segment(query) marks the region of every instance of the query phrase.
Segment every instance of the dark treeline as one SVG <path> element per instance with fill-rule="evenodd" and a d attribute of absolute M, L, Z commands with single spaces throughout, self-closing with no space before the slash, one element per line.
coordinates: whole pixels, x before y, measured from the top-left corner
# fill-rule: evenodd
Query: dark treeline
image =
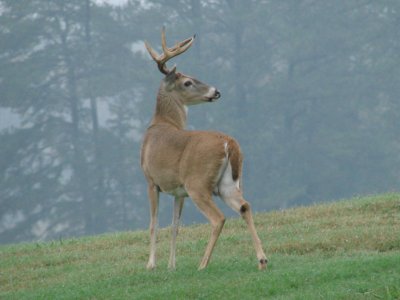
<path fill-rule="evenodd" d="M 400 2 L 391 0 L 377 1 L 356 0 L 339 2 L 303 0 L 277 1 L 203 0 L 148 1 L 130 0 L 123 6 L 113 6 L 89 0 L 32 0 L 28 1 L 0 0 L 0 126 L 0 243 L 59 238 L 148 227 L 148 202 L 139 163 L 141 135 L 150 120 L 161 75 L 144 50 L 143 39 L 148 40 L 156 49 L 160 49 L 160 29 L 165 24 L 170 44 L 196 33 L 197 38 L 192 49 L 174 61 L 181 71 L 218 87 L 223 97 L 218 103 L 189 108 L 189 128 L 218 130 L 234 136 L 240 143 L 245 156 L 243 185 L 246 197 L 256 210 L 275 209 L 356 195 L 397 190 L 400 177 L 400 65 Z M 183 214 L 186 224 L 203 218 L 188 200 Z M 172 213 L 172 202 L 161 199 L 161 224 L 166 225 Z"/>

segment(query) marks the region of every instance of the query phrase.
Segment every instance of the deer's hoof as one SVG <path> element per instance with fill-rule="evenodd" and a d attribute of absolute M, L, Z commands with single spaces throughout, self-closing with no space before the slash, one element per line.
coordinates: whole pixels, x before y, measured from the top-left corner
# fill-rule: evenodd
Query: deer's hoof
<path fill-rule="evenodd" d="M 265 270 L 267 266 L 268 260 L 266 259 L 261 259 L 259 260 L 259 264 L 258 266 L 259 270 Z"/>
<path fill-rule="evenodd" d="M 148 263 L 146 267 L 148 271 L 149 270 L 150 271 L 155 269 L 156 265 L 153 263 Z"/>

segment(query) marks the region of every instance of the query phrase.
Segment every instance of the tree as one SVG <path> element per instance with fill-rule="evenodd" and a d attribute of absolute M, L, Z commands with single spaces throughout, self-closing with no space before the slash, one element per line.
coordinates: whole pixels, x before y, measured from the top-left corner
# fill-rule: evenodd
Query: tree
<path fill-rule="evenodd" d="M 219 102 L 190 109 L 188 129 L 219 130 L 233 136 L 240 142 L 244 155 L 244 191 L 255 209 L 268 209 L 398 189 L 400 163 L 398 114 L 399 42 L 398 34 L 400 6 L 392 0 L 377 3 L 365 0 L 353 0 L 341 4 L 306 0 L 296 1 L 246 1 L 203 0 L 149 1 L 131 0 L 121 7 L 90 1 L 33 0 L 22 4 L 17 1 L 0 0 L 0 111 L 10 111 L 20 116 L 17 127 L 0 130 L 0 236 L 2 242 L 87 234 L 146 226 L 148 216 L 144 182 L 139 163 L 140 138 L 153 112 L 157 88 L 162 76 L 144 51 L 143 39 L 158 47 L 161 27 L 166 25 L 169 44 L 197 32 L 197 39 L 189 54 L 175 59 L 179 70 L 218 87 L 223 96 Z M 162 226 L 170 222 L 171 208 L 161 200 L 160 219 Z M 188 200 L 184 216 L 187 222 L 202 219 Z"/>
<path fill-rule="evenodd" d="M 107 31 L 94 33 L 91 13 L 94 8 L 102 18 L 102 27 L 105 20 L 115 30 L 122 27 L 105 11 L 107 7 L 94 7 L 88 2 L 75 1 L 65 2 L 33 1 L 21 11 L 18 3 L 3 1 L 6 12 L 5 25 L 8 21 L 14 26 L 14 20 L 18 19 L 16 29 L 3 31 L 2 40 L 12 40 L 16 30 L 27 32 L 30 42 L 12 44 L 2 57 L 5 67 L 2 71 L 2 107 L 13 107 L 22 116 L 26 126 L 8 134 L 9 139 L 15 139 L 13 152 L 20 145 L 24 147 L 17 152 L 15 160 L 5 162 L 3 168 L 5 176 L 1 183 L 7 188 L 2 199 L 2 207 L 7 207 L 3 216 L 23 215 L 21 223 L 14 229 L 23 232 L 21 240 L 37 235 L 40 230 L 42 237 L 57 235 L 62 229 L 63 235 L 103 232 L 108 222 L 105 212 L 110 208 L 110 201 L 105 190 L 105 183 L 112 181 L 115 174 L 108 173 L 103 163 L 104 159 L 101 150 L 102 145 L 114 140 L 113 133 L 99 127 L 97 104 L 98 99 L 121 93 L 121 87 L 127 88 L 129 81 L 129 61 L 133 59 L 130 49 L 125 46 L 130 35 L 112 39 L 113 44 L 103 44 L 104 40 L 110 40 L 114 32 Z M 110 79 L 117 74 L 122 78 L 116 85 L 109 84 Z M 31 190 L 39 190 L 37 198 L 33 199 Z M 15 82 L 21 83 L 20 90 L 15 90 Z M 28 229 L 33 226 L 41 227 L 35 232 Z M 19 136 L 30 136 L 22 143 Z M 9 152 L 5 152 L 5 157 L 11 156 Z M 34 178 L 30 182 L 27 176 Z M 21 229 L 22 225 L 26 227 L 25 231 Z M 29 72 L 32 68 L 36 73 Z M 119 67 L 114 66 L 117 61 Z"/>

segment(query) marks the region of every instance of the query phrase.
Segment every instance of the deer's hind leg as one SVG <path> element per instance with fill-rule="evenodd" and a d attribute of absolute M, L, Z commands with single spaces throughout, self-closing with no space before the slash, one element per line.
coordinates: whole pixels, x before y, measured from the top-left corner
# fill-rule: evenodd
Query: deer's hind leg
<path fill-rule="evenodd" d="M 214 248 L 222 229 L 225 222 L 225 217 L 219 209 L 215 204 L 212 198 L 212 194 L 211 189 L 204 187 L 195 187 L 188 185 L 191 187 L 186 190 L 198 208 L 209 221 L 212 227 L 210 239 L 209 240 L 205 251 L 203 257 L 199 266 L 199 270 L 203 269 L 207 266 L 209 262 Z"/>
<path fill-rule="evenodd" d="M 240 187 L 239 178 L 235 182 L 232 177 L 232 171 L 230 163 L 228 163 L 227 167 L 222 177 L 218 187 L 219 195 L 225 203 L 242 216 L 246 223 L 249 231 L 252 237 L 253 243 L 258 261 L 258 265 L 260 270 L 265 269 L 267 264 L 266 256 L 263 250 L 261 242 L 256 231 L 251 210 L 250 205 L 247 201 L 243 199 L 242 193 Z"/>
<path fill-rule="evenodd" d="M 250 206 L 250 204 L 242 198 L 241 199 L 240 201 L 241 203 L 239 211 L 240 214 L 247 224 L 249 232 L 251 234 L 258 261 L 258 266 L 260 270 L 261 270 L 265 269 L 267 265 L 267 261 L 266 256 L 263 250 L 261 241 L 258 236 L 254 223 L 252 213 Z"/>

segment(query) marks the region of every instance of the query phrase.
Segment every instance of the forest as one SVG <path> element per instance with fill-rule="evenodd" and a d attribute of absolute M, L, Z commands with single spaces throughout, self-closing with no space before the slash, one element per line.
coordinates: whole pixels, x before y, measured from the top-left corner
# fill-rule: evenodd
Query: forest
<path fill-rule="evenodd" d="M 242 1 L 238 0 L 129 0 L 120 2 L 87 0 L 0 0 L 0 244 L 47 240 L 145 228 L 149 225 L 149 210 L 145 181 L 140 168 L 140 148 L 143 134 L 153 114 L 158 87 L 163 77 L 143 46 L 145 39 L 157 50 L 161 48 L 160 31 L 165 26 L 169 45 L 196 34 L 196 39 L 191 49 L 168 64 L 181 71 L 218 88 L 222 95 L 218 102 L 189 107 L 188 129 L 215 130 L 232 135 L 240 144 L 244 154 L 243 183 L 245 197 L 256 211 L 265 211 L 340 199 L 345 197 L 399 191 L 400 171 L 400 2 L 393 0 L 372 1 L 366 0 L 333 1 L 287 0 Z M 188 224 L 206 221 L 189 199 L 183 210 L 183 223 Z M 172 216 L 172 197 L 161 196 L 160 226 L 168 226 Z M 215 200 L 227 216 L 235 216 L 221 201 Z"/>

